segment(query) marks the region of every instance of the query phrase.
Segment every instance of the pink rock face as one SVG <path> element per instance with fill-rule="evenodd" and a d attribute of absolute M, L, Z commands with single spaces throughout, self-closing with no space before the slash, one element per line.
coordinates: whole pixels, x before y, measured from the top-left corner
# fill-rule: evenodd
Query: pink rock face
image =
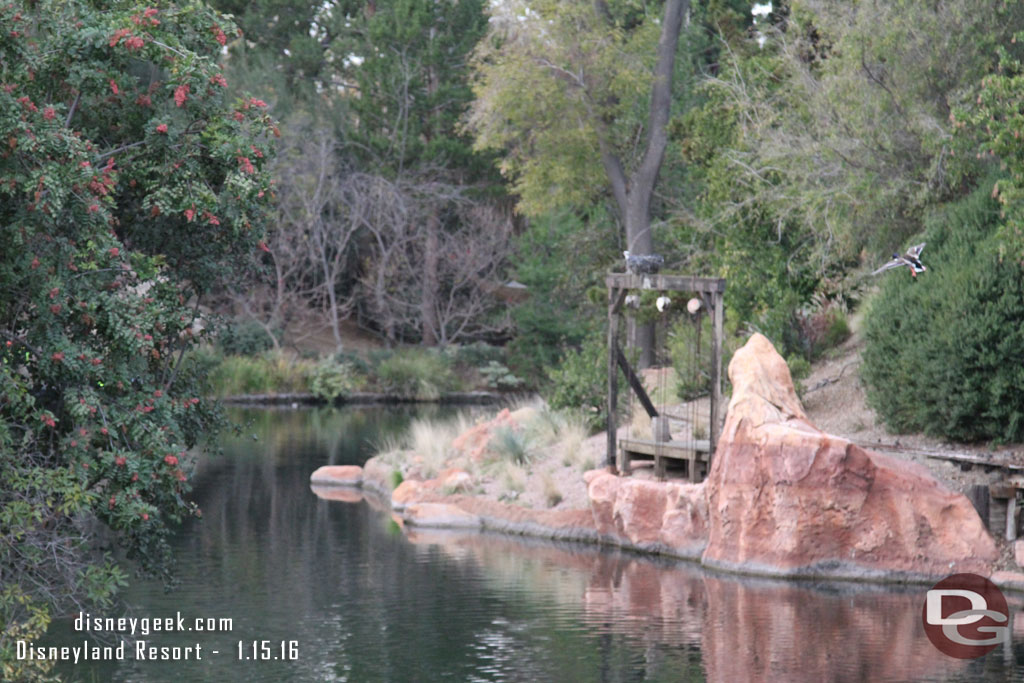
<path fill-rule="evenodd" d="M 477 529 L 481 527 L 481 520 L 477 515 L 470 513 L 455 505 L 443 503 L 412 503 L 407 506 L 404 512 L 403 518 L 406 524 L 415 526 L 439 528 L 468 528 Z"/>
<path fill-rule="evenodd" d="M 939 577 L 958 572 L 989 573 L 990 565 L 997 557 L 995 543 L 967 498 L 942 487 L 922 466 L 866 451 L 842 438 L 827 435 L 810 424 L 796 396 L 786 364 L 765 337 L 756 334 L 734 356 L 728 371 L 735 390 L 706 485 L 710 518 L 710 534 L 702 562 L 712 566 L 775 574 L 888 578 Z"/>
<path fill-rule="evenodd" d="M 594 523 L 599 533 L 629 547 L 653 550 L 687 558 L 698 558 L 706 545 L 708 529 L 707 508 L 703 484 L 652 481 L 620 477 L 603 471 L 590 477 L 588 491 Z"/>
<path fill-rule="evenodd" d="M 363 479 L 363 469 L 358 466 L 322 466 L 313 472 L 310 477 L 311 483 L 321 485 L 352 486 L 361 486 Z"/>
<path fill-rule="evenodd" d="M 455 438 L 452 443 L 452 448 L 467 455 L 475 461 L 482 459 L 494 431 L 500 427 L 507 426 L 515 426 L 515 421 L 507 407 L 501 411 L 491 420 L 474 426 Z"/>

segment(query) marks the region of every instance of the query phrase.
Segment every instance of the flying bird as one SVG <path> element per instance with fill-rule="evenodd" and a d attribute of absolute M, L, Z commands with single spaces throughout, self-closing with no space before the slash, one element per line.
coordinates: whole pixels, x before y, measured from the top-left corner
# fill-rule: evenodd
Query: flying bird
<path fill-rule="evenodd" d="M 644 255 L 637 255 L 631 254 L 628 250 L 623 252 L 626 262 L 627 271 L 634 274 L 656 274 L 664 264 L 664 258 L 660 255 L 656 254 Z"/>
<path fill-rule="evenodd" d="M 926 243 L 922 243 L 911 247 L 902 256 L 894 252 L 892 260 L 873 272 L 872 275 L 876 275 L 883 272 L 894 268 L 903 267 L 909 267 L 912 277 L 916 278 L 918 273 L 926 271 L 926 268 L 920 260 L 919 256 Z"/>

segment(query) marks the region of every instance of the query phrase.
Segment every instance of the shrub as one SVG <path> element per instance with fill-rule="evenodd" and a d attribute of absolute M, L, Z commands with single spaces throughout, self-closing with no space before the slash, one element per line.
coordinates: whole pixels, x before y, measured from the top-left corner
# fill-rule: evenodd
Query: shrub
<path fill-rule="evenodd" d="M 449 345 L 444 352 L 456 366 L 471 368 L 482 366 L 492 363 L 500 363 L 504 361 L 505 353 L 503 348 L 482 342 L 478 342 L 468 345 Z"/>
<path fill-rule="evenodd" d="M 839 345 L 850 336 L 850 330 L 846 315 L 840 307 L 830 302 L 816 308 L 802 309 L 795 314 L 795 337 L 792 345 L 806 358 L 813 360 L 818 358 L 826 351 Z"/>
<path fill-rule="evenodd" d="M 345 363 L 341 363 L 329 358 L 321 361 L 312 369 L 310 386 L 312 393 L 321 398 L 331 402 L 350 393 L 356 389 L 359 384 L 351 366 Z"/>
<path fill-rule="evenodd" d="M 349 366 L 351 370 L 355 375 L 365 377 L 372 373 L 372 366 L 358 354 L 351 352 L 338 352 L 333 357 L 335 362 Z"/>
<path fill-rule="evenodd" d="M 479 368 L 479 372 L 483 377 L 489 387 L 504 390 L 514 390 L 522 387 L 524 383 L 523 380 L 514 375 L 508 367 L 501 363 L 492 360 L 485 366 Z"/>
<path fill-rule="evenodd" d="M 271 349 L 274 345 L 273 339 L 258 323 L 252 320 L 235 320 L 224 325 L 217 336 L 217 346 L 225 355 L 255 355 Z"/>
<path fill-rule="evenodd" d="M 1001 258 L 998 236 L 999 205 L 982 189 L 933 216 L 927 223 L 925 260 L 929 270 L 913 281 L 904 269 L 889 272 L 866 318 L 862 376 L 866 384 L 869 403 L 889 426 L 898 431 L 921 430 L 931 435 L 960 440 L 1021 440 L 1024 436 L 1024 272 L 1018 262 Z"/>
<path fill-rule="evenodd" d="M 802 398 L 805 390 L 802 380 L 807 378 L 811 372 L 811 364 L 805 357 L 798 353 L 792 353 L 786 360 L 794 387 L 798 396 Z"/>
<path fill-rule="evenodd" d="M 675 390 L 678 397 L 686 402 L 701 396 L 710 394 L 711 363 L 712 357 L 712 326 L 709 315 L 701 315 L 699 329 L 700 350 L 694 358 L 694 347 L 697 341 L 698 333 L 697 324 L 687 317 L 681 317 L 672 323 L 668 333 L 667 348 L 676 376 Z M 723 392 L 728 386 L 727 368 L 734 352 L 745 339 L 736 334 L 735 324 L 730 321 L 724 327 L 721 370 L 722 369 Z"/>
<path fill-rule="evenodd" d="M 501 427 L 496 429 L 488 444 L 488 450 L 497 455 L 500 459 L 512 462 L 520 466 L 528 464 L 534 454 L 534 444 L 525 431 L 508 427 Z"/>
<path fill-rule="evenodd" d="M 566 353 L 561 364 L 548 369 L 548 377 L 550 384 L 546 398 L 552 409 L 560 409 L 564 408 L 582 411 L 589 426 L 594 428 L 603 426 L 606 414 L 607 388 L 607 353 L 604 341 L 595 335 L 587 339 L 580 350 L 573 350 Z"/>
<path fill-rule="evenodd" d="M 453 372 L 442 356 L 436 352 L 410 349 L 397 354 L 392 355 L 381 361 L 376 368 L 377 379 L 381 389 L 386 392 L 400 396 L 425 400 L 433 400 L 439 398 L 441 394 L 454 388 L 456 383 Z"/>

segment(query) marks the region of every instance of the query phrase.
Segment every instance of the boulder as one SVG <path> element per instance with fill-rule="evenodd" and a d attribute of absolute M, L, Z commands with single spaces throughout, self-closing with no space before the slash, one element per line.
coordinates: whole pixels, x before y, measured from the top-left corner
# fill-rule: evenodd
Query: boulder
<path fill-rule="evenodd" d="M 704 564 L 734 570 L 781 575 L 834 576 L 848 578 L 918 579 L 964 572 L 987 573 L 998 554 L 994 542 L 968 499 L 943 487 L 920 465 L 867 451 L 845 439 L 825 434 L 810 424 L 797 397 L 785 362 L 766 338 L 756 333 L 734 356 L 728 370 L 734 392 L 706 484 L 710 522 L 708 544 L 702 559 Z"/>
<path fill-rule="evenodd" d="M 424 488 L 423 482 L 412 480 L 404 480 L 394 489 L 391 495 L 391 500 L 393 509 L 398 510 L 402 510 L 408 505 L 418 500 L 422 495 Z"/>
<path fill-rule="evenodd" d="M 323 466 L 314 471 L 310 477 L 310 484 L 358 487 L 362 485 L 363 479 L 363 470 L 361 466 L 348 465 L 344 466 Z"/>
<path fill-rule="evenodd" d="M 589 477 L 588 492 L 594 524 L 601 535 L 617 544 L 641 550 L 648 550 L 693 559 L 699 558 L 706 545 L 708 522 L 704 485 L 675 482 L 663 482 L 621 477 L 605 472 L 596 472 Z"/>

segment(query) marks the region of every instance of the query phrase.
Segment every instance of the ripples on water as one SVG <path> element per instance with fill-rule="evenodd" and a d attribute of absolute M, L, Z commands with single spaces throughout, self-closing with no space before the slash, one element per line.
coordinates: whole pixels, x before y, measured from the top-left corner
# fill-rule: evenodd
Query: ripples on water
<path fill-rule="evenodd" d="M 479 534 L 401 530 L 376 498 L 351 497 L 358 502 L 322 500 L 309 491 L 308 474 L 321 464 L 360 464 L 383 435 L 405 428 L 412 413 L 391 408 L 370 410 L 248 411 L 239 414 L 261 440 L 226 440 L 226 455 L 200 464 L 195 495 L 204 510 L 203 521 L 187 523 L 175 541 L 181 588 L 169 594 L 153 582 L 138 582 L 125 594 L 134 616 L 232 617 L 231 633 L 151 635 L 153 646 L 202 644 L 205 661 L 177 663 L 145 662 L 61 667 L 60 674 L 68 679 L 106 681 L 612 681 L 984 681 L 1024 680 L 1024 628 L 1017 628 L 1018 647 L 1002 648 L 979 660 L 963 662 L 940 655 L 927 641 L 920 623 L 924 587 L 903 589 L 849 584 L 825 585 L 746 579 L 704 572 L 692 565 L 583 546 Z M 299 641 L 298 662 L 236 660 L 238 640 Z M 56 623 L 46 644 L 79 644 L 69 620 Z"/>

